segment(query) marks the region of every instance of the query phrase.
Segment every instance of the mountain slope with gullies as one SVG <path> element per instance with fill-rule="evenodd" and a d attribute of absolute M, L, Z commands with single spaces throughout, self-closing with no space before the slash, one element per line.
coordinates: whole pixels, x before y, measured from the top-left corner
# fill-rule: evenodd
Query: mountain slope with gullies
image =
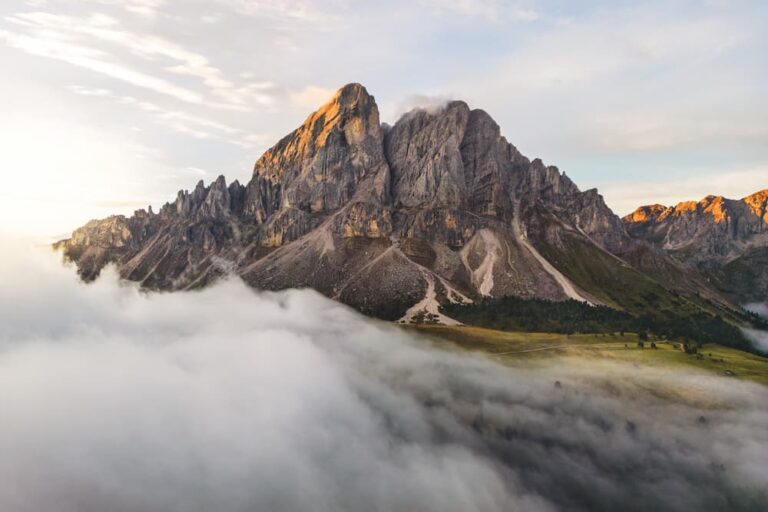
<path fill-rule="evenodd" d="M 651 245 L 633 240 L 596 190 L 581 191 L 565 174 L 537 159 L 529 160 L 501 135 L 499 126 L 487 113 L 456 100 L 435 111 L 413 110 L 390 126 L 380 123 L 376 100 L 360 84 L 349 84 L 257 160 L 251 180 L 245 185 L 220 178 L 207 186 L 201 181 L 191 192 L 182 191 L 156 213 L 150 209 L 90 222 L 57 244 L 85 280 L 93 280 L 106 264 L 115 264 L 121 276 L 150 289 L 173 290 L 199 288 L 223 275 L 234 273 L 256 288 L 272 290 L 307 286 L 375 317 L 408 322 L 431 314 L 444 323 L 453 322 L 438 309 L 443 305 L 509 296 L 555 300 L 573 299 L 642 313 L 647 310 L 730 307 L 695 271 L 684 267 Z"/>
<path fill-rule="evenodd" d="M 622 220 L 630 234 L 657 247 L 690 268 L 695 268 L 708 277 L 715 286 L 732 299 L 739 302 L 764 301 L 768 299 L 768 188 L 738 200 L 710 195 L 698 201 L 686 201 L 670 207 L 656 204 L 640 207 Z"/>

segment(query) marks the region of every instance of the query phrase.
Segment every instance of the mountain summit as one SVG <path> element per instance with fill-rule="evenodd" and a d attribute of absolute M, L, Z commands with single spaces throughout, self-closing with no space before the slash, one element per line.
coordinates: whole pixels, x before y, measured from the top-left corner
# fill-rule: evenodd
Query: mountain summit
<path fill-rule="evenodd" d="M 437 309 L 442 304 L 513 295 L 526 298 L 571 299 L 632 309 L 638 302 L 628 291 L 650 297 L 669 297 L 672 291 L 723 300 L 694 269 L 685 268 L 658 248 L 633 239 L 596 190 L 581 191 L 567 176 L 538 159 L 529 160 L 501 135 L 499 126 L 487 113 L 455 100 L 436 111 L 412 110 L 390 127 L 380 124 L 376 101 L 361 84 L 349 84 L 257 160 L 251 180 L 246 186 L 219 178 L 208 186 L 200 181 L 192 192 L 180 191 L 175 201 L 164 205 L 158 213 L 140 210 L 130 217 L 116 216 L 89 222 L 57 245 L 86 280 L 94 279 L 107 263 L 116 264 L 121 276 L 152 289 L 187 289 L 203 286 L 226 273 L 235 273 L 259 290 L 309 287 L 376 317 L 407 321 L 429 312 L 445 323 L 452 322 Z"/>

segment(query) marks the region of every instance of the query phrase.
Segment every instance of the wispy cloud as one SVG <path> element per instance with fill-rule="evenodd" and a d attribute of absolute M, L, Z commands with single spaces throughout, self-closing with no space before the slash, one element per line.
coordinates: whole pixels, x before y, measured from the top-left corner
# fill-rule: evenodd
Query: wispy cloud
<path fill-rule="evenodd" d="M 301 22 L 326 23 L 338 19 L 338 15 L 334 13 L 334 7 L 338 9 L 338 5 L 324 9 L 318 6 L 319 2 L 311 2 L 302 0 L 214 0 L 239 14 L 255 17 L 265 17 L 284 21 L 289 20 Z"/>
<path fill-rule="evenodd" d="M 202 95 L 161 78 L 131 68 L 109 60 L 106 53 L 88 46 L 84 46 L 70 43 L 56 34 L 52 37 L 41 37 L 2 30 L 0 30 L 0 39 L 10 46 L 27 52 L 34 55 L 56 59 L 101 74 L 105 75 L 132 85 L 170 96 L 182 101 L 192 103 L 200 103 L 204 100 Z"/>
<path fill-rule="evenodd" d="M 622 21 L 610 18 L 570 24 L 533 41 L 533 43 L 512 51 L 506 59 L 505 73 L 498 77 L 499 84 L 516 93 L 538 94 L 552 88 L 564 89 L 593 84 L 597 81 L 618 74 L 672 62 L 696 60 L 708 60 L 743 41 L 745 36 L 740 25 L 714 19 L 666 20 L 640 17 L 633 19 L 631 13 L 625 13 Z"/>
<path fill-rule="evenodd" d="M 507 21 L 516 22 L 532 22 L 539 19 L 539 14 L 533 7 L 528 7 L 521 3 L 511 2 L 503 0 L 421 0 L 422 3 L 432 9 L 439 11 L 450 11 L 457 12 L 463 15 L 477 16 L 495 22 L 503 22 Z"/>
<path fill-rule="evenodd" d="M 395 111 L 396 119 L 402 115 L 415 109 L 425 110 L 429 112 L 436 112 L 442 110 L 453 97 L 447 94 L 443 95 L 413 94 L 407 97 L 398 105 Z"/>
<path fill-rule="evenodd" d="M 90 0 L 103 5 L 114 5 L 122 7 L 127 12 L 138 15 L 145 18 L 154 19 L 160 14 L 162 7 L 166 4 L 166 0 Z"/>
<path fill-rule="evenodd" d="M 644 151 L 675 148 L 680 149 L 693 146 L 700 147 L 709 143 L 752 140 L 756 142 L 768 140 L 768 117 L 760 116 L 753 112 L 749 113 L 728 112 L 718 117 L 713 117 L 706 112 L 685 110 L 673 107 L 663 110 L 624 111 L 597 115 L 593 121 L 592 130 L 585 132 L 583 144 L 592 145 L 611 151 Z"/>
<path fill-rule="evenodd" d="M 179 110 L 169 110 L 155 103 L 140 100 L 130 96 L 121 96 L 105 89 L 93 89 L 81 86 L 74 85 L 69 87 L 72 92 L 82 95 L 109 99 L 127 105 L 134 106 L 143 111 L 151 114 L 156 121 L 178 132 L 187 134 L 199 139 L 214 139 L 240 145 L 247 148 L 263 145 L 267 142 L 264 136 L 252 134 L 246 131 L 212 119 L 198 116 Z"/>
<path fill-rule="evenodd" d="M 147 17 L 153 18 L 157 16 L 160 9 L 165 3 L 165 0 L 129 0 L 123 3 L 124 7 L 127 11 Z"/>
<path fill-rule="evenodd" d="M 274 86 L 269 82 L 237 84 L 226 78 L 222 71 L 210 63 L 208 58 L 161 37 L 133 32 L 120 28 L 119 20 L 103 15 L 93 15 L 85 17 L 73 17 L 42 12 L 20 13 L 5 19 L 28 32 L 23 34 L 4 31 L 1 35 L 9 44 L 34 54 L 60 59 L 71 64 L 83 67 L 135 85 L 173 96 L 186 102 L 195 103 L 206 103 L 208 107 L 249 111 L 258 106 L 269 106 L 274 99 L 266 92 Z M 198 79 L 204 87 L 203 92 L 195 92 L 177 85 L 167 79 L 130 69 L 119 62 L 119 58 L 103 50 L 87 55 L 90 48 L 103 48 L 103 43 L 113 44 L 118 49 L 157 64 L 156 73 L 185 75 Z M 206 96 L 214 97 L 213 101 L 207 100 Z M 171 61 L 170 65 L 160 62 Z"/>

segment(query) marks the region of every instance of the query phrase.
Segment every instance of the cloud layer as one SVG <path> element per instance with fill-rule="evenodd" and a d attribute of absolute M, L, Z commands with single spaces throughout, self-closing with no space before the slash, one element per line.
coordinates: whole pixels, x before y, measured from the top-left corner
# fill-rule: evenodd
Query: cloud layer
<path fill-rule="evenodd" d="M 391 325 L 374 322 L 312 292 L 256 293 L 234 279 L 200 292 L 145 294 L 108 273 L 94 285 L 83 285 L 49 253 L 5 242 L 0 268 L 0 378 L 0 509 L 17 511 L 360 510 L 529 510 L 758 510 L 768 505 L 768 432 L 768 398 L 762 386 L 695 374 L 563 360 L 557 366 L 513 370 L 477 356 L 441 351 Z"/>

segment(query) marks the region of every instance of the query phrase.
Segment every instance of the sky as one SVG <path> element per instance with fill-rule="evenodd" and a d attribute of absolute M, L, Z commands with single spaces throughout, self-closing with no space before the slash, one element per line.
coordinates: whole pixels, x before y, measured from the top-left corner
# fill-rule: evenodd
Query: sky
<path fill-rule="evenodd" d="M 298 1 L 290 0 L 11 0 L 0 3 L 0 60 L 2 72 L 0 232 L 57 237 L 92 219 L 152 205 L 157 208 L 181 190 L 224 174 L 228 180 L 248 181 L 256 158 L 347 82 L 360 82 L 376 97 L 383 121 L 391 123 L 412 106 L 458 98 L 493 115 L 507 139 L 529 158 L 539 157 L 569 175 L 583 189 L 597 187 L 617 214 L 622 215 L 645 203 L 671 204 L 712 194 L 738 198 L 768 187 L 768 64 L 767 3 L 762 1 L 728 1 L 405 0 L 378 2 L 339 0 Z"/>

